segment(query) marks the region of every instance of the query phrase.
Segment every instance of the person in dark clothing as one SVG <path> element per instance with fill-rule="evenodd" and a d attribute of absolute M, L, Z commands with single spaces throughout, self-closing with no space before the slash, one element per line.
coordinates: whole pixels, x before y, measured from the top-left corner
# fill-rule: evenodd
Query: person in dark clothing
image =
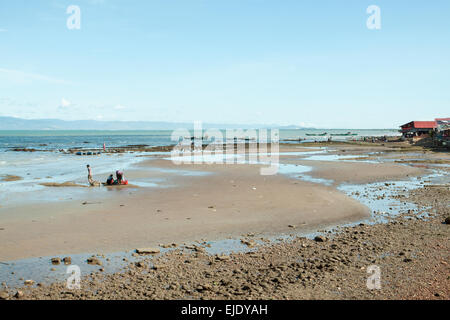
<path fill-rule="evenodd" d="M 112 173 L 108 178 L 106 182 L 107 185 L 113 185 L 114 183 L 114 178 Z"/>

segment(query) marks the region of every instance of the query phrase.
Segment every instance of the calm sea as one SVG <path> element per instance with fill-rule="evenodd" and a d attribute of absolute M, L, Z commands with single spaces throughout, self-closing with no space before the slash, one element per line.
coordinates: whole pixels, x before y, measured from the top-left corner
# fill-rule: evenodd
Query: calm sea
<path fill-rule="evenodd" d="M 171 140 L 172 130 L 155 130 L 153 131 L 0 131 L 0 211 L 8 210 L 16 204 L 33 201 L 47 201 L 73 198 L 76 193 L 83 193 L 83 197 L 100 192 L 105 192 L 104 188 L 93 189 L 87 194 L 83 188 L 59 188 L 56 193 L 52 188 L 45 188 L 41 184 L 47 182 L 55 182 L 59 183 L 70 181 L 86 185 L 86 164 L 90 164 L 93 169 L 95 178 L 103 181 L 108 175 L 119 169 L 125 171 L 144 158 L 136 157 L 139 153 L 106 154 L 87 156 L 80 156 L 58 152 L 59 149 L 80 148 L 102 148 L 104 142 L 109 147 L 136 145 L 158 146 L 174 144 L 175 142 Z M 289 139 L 309 138 L 311 140 L 323 140 L 327 137 L 307 137 L 305 133 L 344 133 L 349 132 L 358 133 L 358 136 L 373 136 L 398 135 L 397 130 L 393 129 L 383 130 L 365 130 L 343 129 L 339 130 L 313 129 L 305 129 L 303 130 L 280 130 L 280 140 Z M 21 180 L 6 182 L 1 179 L 4 175 L 15 175 L 21 177 Z M 16 152 L 11 150 L 14 148 L 34 148 L 42 151 L 32 152 Z M 133 181 L 134 184 L 143 183 L 157 185 L 158 181 Z M 345 139 L 349 137 L 333 137 L 333 139 Z"/>
<path fill-rule="evenodd" d="M 54 150 L 74 148 L 101 148 L 104 142 L 109 147 L 125 146 L 132 145 L 142 145 L 157 146 L 175 144 L 171 139 L 172 130 L 123 131 L 43 131 L 0 131 L 0 151 L 4 151 L 14 148 L 32 148 L 44 150 Z M 353 139 L 364 136 L 386 136 L 398 135 L 398 131 L 394 129 L 309 129 L 285 130 L 280 130 L 280 140 L 293 139 L 308 139 L 305 141 L 322 140 L 326 137 L 308 137 L 306 133 L 320 134 L 325 132 L 329 134 L 353 132 L 358 134 L 358 136 L 344 137 L 333 137 L 334 140 L 341 139 Z"/>

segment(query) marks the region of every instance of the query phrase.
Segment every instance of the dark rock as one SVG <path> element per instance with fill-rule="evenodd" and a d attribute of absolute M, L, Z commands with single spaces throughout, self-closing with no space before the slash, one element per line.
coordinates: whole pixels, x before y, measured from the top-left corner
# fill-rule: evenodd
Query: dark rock
<path fill-rule="evenodd" d="M 204 285 L 200 285 L 197 287 L 197 291 L 207 291 L 212 290 L 212 286 L 209 284 L 202 284 Z"/>
<path fill-rule="evenodd" d="M 242 239 L 241 238 L 241 243 L 245 245 L 246 245 L 251 248 L 252 247 L 256 246 L 256 242 L 252 240 Z"/>
<path fill-rule="evenodd" d="M 97 259 L 99 258 L 93 257 L 91 257 L 87 259 L 87 263 L 93 265 L 100 265 L 101 267 L 102 263 L 101 260 Z"/>
<path fill-rule="evenodd" d="M 151 268 L 154 270 L 160 270 L 166 268 L 166 266 L 164 265 L 156 264 Z"/>
<path fill-rule="evenodd" d="M 226 255 L 217 255 L 216 258 L 217 260 L 222 261 L 226 261 L 230 260 L 230 256 Z"/>
<path fill-rule="evenodd" d="M 316 236 L 314 239 L 314 241 L 319 242 L 325 242 L 327 240 L 326 237 L 322 236 Z"/>
<path fill-rule="evenodd" d="M 135 253 L 142 254 L 156 254 L 160 253 L 160 250 L 157 248 L 139 248 L 135 250 L 137 252 Z"/>

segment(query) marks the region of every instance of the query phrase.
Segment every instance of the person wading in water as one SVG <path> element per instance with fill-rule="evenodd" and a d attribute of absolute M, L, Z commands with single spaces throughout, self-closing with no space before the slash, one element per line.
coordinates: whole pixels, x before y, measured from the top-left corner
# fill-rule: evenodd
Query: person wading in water
<path fill-rule="evenodd" d="M 87 167 L 88 173 L 88 181 L 91 187 L 92 186 L 100 186 L 100 183 L 94 180 L 93 181 L 92 172 L 90 165 L 88 163 Z"/>

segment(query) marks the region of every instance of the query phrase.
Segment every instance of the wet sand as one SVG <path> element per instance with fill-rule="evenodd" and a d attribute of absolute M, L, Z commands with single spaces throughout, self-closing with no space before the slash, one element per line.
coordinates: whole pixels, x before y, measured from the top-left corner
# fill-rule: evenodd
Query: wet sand
<path fill-rule="evenodd" d="M 23 179 L 22 177 L 13 175 L 0 175 L 0 181 L 9 182 L 15 181 L 19 181 Z"/>
<path fill-rule="evenodd" d="M 311 172 L 311 176 L 319 178 L 333 180 L 335 184 L 348 183 L 356 183 L 360 184 L 383 181 L 404 179 L 407 177 L 417 176 L 425 173 L 425 170 L 408 166 L 403 166 L 396 164 L 380 163 L 336 162 L 331 165 L 324 161 L 315 161 L 313 165 L 315 169 Z M 305 165 L 311 165 L 310 161 L 298 162 Z"/>
<path fill-rule="evenodd" d="M 40 185 L 48 187 L 62 188 L 63 187 L 81 187 L 86 188 L 89 186 L 77 184 L 69 181 L 68 182 L 58 183 L 53 182 L 45 183 L 40 183 Z"/>
<path fill-rule="evenodd" d="M 53 203 L 15 208 L 13 216 L 2 219 L 0 261 L 67 253 L 78 253 L 95 251 L 110 252 L 129 249 L 134 247 L 151 246 L 166 242 L 182 242 L 205 238 L 212 240 L 251 232 L 263 234 L 271 234 L 288 231 L 290 225 L 300 226 L 306 230 L 316 228 L 320 226 L 362 219 L 368 215 L 367 208 L 333 188 L 291 179 L 283 175 L 267 176 L 259 176 L 259 167 L 246 165 L 223 166 L 219 165 L 195 165 L 193 170 L 207 171 L 213 173 L 207 176 L 174 177 L 172 181 L 174 186 L 166 188 L 127 190 L 112 190 L 112 196 L 105 199 L 92 199 L 85 204 L 81 201 L 68 201 L 64 203 Z M 176 167 L 168 160 L 155 160 L 147 164 L 167 169 Z M 32 209 L 33 215 L 26 215 Z M 127 178 L 132 179 L 133 172 Z"/>
<path fill-rule="evenodd" d="M 127 172 L 127 179 L 134 181 L 142 177 L 163 180 L 160 188 L 107 187 L 108 192 L 78 200 L 69 200 L 18 206 L 10 210 L 3 210 L 2 215 L 0 238 L 2 245 L 0 252 L 0 261 L 7 261 L 35 257 L 69 253 L 102 252 L 113 252 L 140 247 L 153 246 L 166 242 L 188 242 L 203 238 L 210 240 L 238 237 L 249 232 L 264 235 L 271 235 L 291 231 L 291 225 L 304 232 L 335 224 L 362 220 L 370 214 L 368 208 L 332 187 L 300 180 L 295 177 L 281 174 L 266 176 L 259 175 L 260 166 L 245 164 L 224 165 L 220 164 L 189 164 L 177 165 L 158 156 L 138 163 L 135 169 Z M 422 174 L 425 170 L 394 164 L 349 163 L 308 161 L 282 156 L 281 163 L 305 164 L 313 168 L 311 175 L 319 178 L 330 179 L 337 182 L 358 183 L 399 178 Z M 310 152 L 315 150 L 292 146 L 281 147 L 281 152 Z M 50 185 L 60 187 L 73 187 L 70 183 Z M 179 171 L 191 173 L 187 176 L 180 175 Z"/>
<path fill-rule="evenodd" d="M 19 290 L 4 291 L 4 297 L 14 299 L 213 299 L 419 299 L 450 299 L 450 282 L 448 276 L 450 272 L 450 222 L 445 223 L 446 219 L 450 220 L 450 187 L 429 185 L 410 192 L 399 189 L 391 197 L 417 205 L 417 212 L 404 211 L 384 224 L 369 225 L 363 224 L 341 228 L 334 233 L 326 233 L 314 239 L 300 237 L 277 243 L 261 243 L 252 251 L 213 256 L 206 253 L 204 244 L 180 248 L 155 257 L 142 256 L 138 262 L 132 263 L 122 272 L 108 274 L 98 271 L 84 277 L 80 290 L 67 290 L 65 283 L 55 283 L 48 286 L 26 287 Z M 375 269 L 379 270 L 380 280 L 376 286 L 368 287 L 369 278 Z M 422 207 L 427 207 L 428 217 L 413 217 L 422 211 Z M 248 243 L 259 241 L 252 235 L 246 238 Z"/>
<path fill-rule="evenodd" d="M 318 178 L 333 180 L 334 184 L 330 186 L 304 181 L 293 175 L 260 176 L 258 165 L 176 165 L 160 156 L 151 156 L 126 174 L 130 181 L 144 177 L 163 181 L 161 188 L 112 189 L 105 195 L 92 197 L 84 201 L 76 200 L 15 207 L 13 212 L 2 212 L 0 239 L 2 246 L 0 252 L 0 262 L 33 257 L 93 252 L 112 252 L 142 247 L 154 247 L 161 243 L 187 243 L 202 239 L 211 240 L 242 237 L 246 233 L 262 238 L 292 232 L 309 232 L 330 226 L 362 220 L 370 216 L 369 209 L 356 200 L 337 190 L 336 185 L 343 183 L 354 183 L 363 184 L 376 181 L 399 180 L 430 173 L 425 169 L 393 163 L 367 163 L 357 160 L 350 162 L 305 160 L 305 157 L 285 156 L 280 157 L 282 163 L 305 165 L 312 167 L 308 175 Z M 229 291 L 223 295 L 209 295 L 209 289 L 190 288 L 183 291 L 181 296 L 234 298 L 242 296 Z M 275 261 L 284 260 L 278 254 L 289 256 L 293 247 L 286 246 L 286 251 L 282 248 L 274 246 L 268 248 Z M 350 146 L 345 154 L 367 154 L 377 148 Z M 166 295 L 155 291 L 151 298 L 177 298 L 180 291 L 174 291 L 174 295 Z M 345 252 L 352 252 L 351 239 L 344 239 L 340 245 Z M 236 268 L 246 268 L 246 262 L 238 259 L 232 262 Z M 289 146 L 283 151 L 312 151 L 296 146 Z M 363 231 L 376 237 L 384 229 L 376 226 L 371 232 Z M 299 298 L 299 295 L 275 295 L 271 297 L 286 298 Z M 315 284 L 312 288 L 317 287 L 316 274 L 312 273 L 310 277 Z M 180 175 L 179 170 L 199 174 Z M 265 297 L 259 288 L 255 297 Z M 208 256 L 202 257 L 206 262 L 216 258 Z M 334 152 L 342 151 L 345 146 L 339 146 Z M 183 266 L 180 261 L 175 263 L 176 268 Z M 196 276 L 186 274 L 187 279 Z M 130 273 L 137 272 L 133 266 Z M 317 242 L 308 242 L 307 247 Z M 117 285 L 112 277 L 112 286 Z M 108 297 L 100 294 L 97 298 Z M 271 283 L 266 288 L 273 289 Z M 443 195 L 448 201 L 448 194 Z M 135 289 L 139 292 L 137 283 Z M 130 296 L 142 297 L 135 294 Z"/>

